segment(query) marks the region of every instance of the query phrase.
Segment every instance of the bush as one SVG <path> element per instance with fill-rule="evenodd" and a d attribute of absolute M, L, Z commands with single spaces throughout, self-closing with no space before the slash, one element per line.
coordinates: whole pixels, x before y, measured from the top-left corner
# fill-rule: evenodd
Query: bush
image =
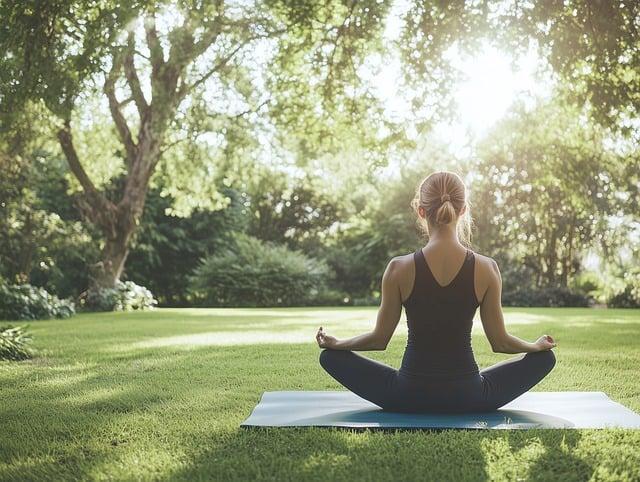
<path fill-rule="evenodd" d="M 84 308 L 90 311 L 127 311 L 151 309 L 157 305 L 157 301 L 153 296 L 150 290 L 131 281 L 118 281 L 114 288 L 93 289 L 89 290 L 84 303 Z"/>
<path fill-rule="evenodd" d="M 35 287 L 29 284 L 15 285 L 7 285 L 0 282 L 0 319 L 21 320 L 29 320 L 55 318 L 66 318 L 72 316 L 75 312 L 75 304 L 70 300 L 64 299 L 60 299 L 56 296 L 49 293 L 43 288 Z"/>
<path fill-rule="evenodd" d="M 196 303 L 207 306 L 306 306 L 320 300 L 331 272 L 325 262 L 308 257 L 300 251 L 290 250 L 287 246 L 263 241 L 243 233 L 234 233 L 231 246 L 214 255 L 205 258 L 195 270 L 190 282 L 190 291 Z"/>
<path fill-rule="evenodd" d="M 503 292 L 502 297 L 502 306 L 508 306 L 531 307 L 582 307 L 591 306 L 594 301 L 590 295 L 576 292 L 564 287 L 544 287 L 546 288 L 528 289 L 519 289 Z"/>
<path fill-rule="evenodd" d="M 607 307 L 624 308 L 636 308 L 640 307 L 640 273 L 629 273 L 625 274 L 623 287 L 610 295 L 607 301 Z"/>
<path fill-rule="evenodd" d="M 309 304 L 316 306 L 339 306 L 352 304 L 353 300 L 349 296 L 349 295 L 341 291 L 327 288 L 320 291 L 318 293 Z"/>
<path fill-rule="evenodd" d="M 12 327 L 8 325 L 0 326 L 0 360 L 14 360 L 14 361 L 26 359 L 31 357 L 33 353 L 29 346 L 32 339 L 30 335 L 24 331 L 22 327 Z"/>
<path fill-rule="evenodd" d="M 604 285 L 603 277 L 598 273 L 591 271 L 584 271 L 573 277 L 569 287 L 573 291 L 585 294 L 596 295 L 602 292 Z"/>
<path fill-rule="evenodd" d="M 370 296 L 359 297 L 355 297 L 353 300 L 353 305 L 356 306 L 377 306 L 379 305 L 381 300 L 380 297 L 369 295 Z"/>

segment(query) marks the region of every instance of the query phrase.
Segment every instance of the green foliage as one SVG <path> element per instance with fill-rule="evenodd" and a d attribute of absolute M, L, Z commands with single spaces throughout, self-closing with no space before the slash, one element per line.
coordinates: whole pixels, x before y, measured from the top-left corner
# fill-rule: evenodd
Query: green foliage
<path fill-rule="evenodd" d="M 594 303 L 591 296 L 572 291 L 565 287 L 557 286 L 555 287 L 549 287 L 528 289 L 519 287 L 503 291 L 502 296 L 502 302 L 503 306 L 535 307 L 587 307 Z"/>
<path fill-rule="evenodd" d="M 372 58 L 385 52 L 383 33 L 392 2 L 370 0 L 354 2 L 293 2 L 277 0 L 266 0 L 266 4 L 278 22 L 288 28 L 287 42 L 281 42 L 266 73 L 267 86 L 274 98 L 268 115 L 278 127 L 277 140 L 287 150 L 297 154 L 300 165 L 326 154 L 344 153 L 345 146 L 356 145 L 361 148 L 361 154 L 374 163 L 384 163 L 383 150 L 379 146 L 391 139 L 401 138 L 403 133 L 400 125 L 385 116 L 384 108 L 365 76 L 357 71 L 369 69 Z"/>
<path fill-rule="evenodd" d="M 232 245 L 220 252 L 205 258 L 192 277 L 191 289 L 195 303 L 207 306 L 300 306 L 313 303 L 315 298 L 325 289 L 330 270 L 324 262 L 305 256 L 302 252 L 270 242 L 265 242 L 244 233 L 234 233 Z"/>
<path fill-rule="evenodd" d="M 187 217 L 166 214 L 175 201 L 169 196 L 162 196 L 162 188 L 154 188 L 149 192 L 145 213 L 128 258 L 124 277 L 149 288 L 161 305 L 185 305 L 189 304 L 188 287 L 188 277 L 197 266 L 200 259 L 218 251 L 227 243 L 230 233 L 244 229 L 247 224 L 247 216 L 241 193 L 231 188 L 223 188 L 219 191 L 229 198 L 229 205 L 222 209 L 214 211 L 196 209 Z"/>
<path fill-rule="evenodd" d="M 607 306 L 618 308 L 640 308 L 640 270 L 637 269 L 626 273 L 622 281 L 622 287 L 610 295 L 607 300 Z"/>
<path fill-rule="evenodd" d="M 32 357 L 33 353 L 32 349 L 28 346 L 31 344 L 32 338 L 21 326 L 13 327 L 9 325 L 0 326 L 0 360 L 10 360 L 17 361 L 27 359 Z"/>
<path fill-rule="evenodd" d="M 322 235 L 342 216 L 344 202 L 321 191 L 319 187 L 313 185 L 309 175 L 302 179 L 298 179 L 283 175 L 273 169 L 267 169 L 257 165 L 247 186 L 248 218 L 247 234 L 263 240 L 286 245 L 291 249 L 316 248 L 322 243 Z"/>
<path fill-rule="evenodd" d="M 583 271 L 573 278 L 569 286 L 571 290 L 591 297 L 599 303 L 604 303 L 605 299 L 604 293 L 606 284 L 602 274 L 592 271 Z"/>
<path fill-rule="evenodd" d="M 157 303 L 152 294 L 147 288 L 138 285 L 131 281 L 118 281 L 114 288 L 95 288 L 88 291 L 83 307 L 90 311 L 124 311 L 145 310 L 154 308 Z"/>
<path fill-rule="evenodd" d="M 0 169 L 3 173 L 0 183 L 0 197 L 3 201 L 0 212 L 0 275 L 14 283 L 28 283 L 42 287 L 61 297 L 76 297 L 88 286 L 89 267 L 98 257 L 97 247 L 93 238 L 81 221 L 74 203 L 75 198 L 67 193 L 69 186 L 65 178 L 66 168 L 63 160 L 42 149 L 33 149 L 26 145 L 23 150 L 23 155 L 0 156 Z M 0 145 L 7 138 L 0 136 Z"/>
<path fill-rule="evenodd" d="M 632 120 L 640 114 L 640 77 L 638 68 L 640 64 L 639 37 L 637 23 L 640 13 L 640 3 L 635 1 L 619 2 L 584 0 L 573 0 L 546 2 L 493 2 L 485 0 L 477 2 L 411 2 L 403 18 L 402 36 L 399 44 L 408 83 L 417 86 L 416 105 L 421 106 L 433 102 L 446 107 L 450 85 L 457 74 L 445 54 L 453 44 L 473 55 L 486 41 L 503 50 L 520 53 L 535 45 L 549 65 L 564 83 L 565 98 L 578 107 L 587 106 L 592 119 L 630 132 L 634 128 Z"/>
<path fill-rule="evenodd" d="M 367 304 L 378 304 L 382 277 L 387 264 L 392 257 L 410 253 L 426 242 L 419 228 L 417 217 L 410 204 L 422 179 L 435 170 L 448 168 L 457 170 L 464 175 L 468 166 L 457 165 L 455 160 L 444 144 L 427 137 L 420 151 L 420 157 L 402 164 L 398 176 L 373 180 L 360 186 L 360 191 L 351 202 L 352 206 L 343 207 L 344 211 L 352 210 L 352 216 L 343 216 L 344 222 L 340 223 L 336 232 L 328 236 L 318 251 L 335 272 L 335 287 L 347 293 L 354 303 Z"/>
<path fill-rule="evenodd" d="M 3 20 L 0 30 L 0 44 L 6 53 L 0 61 L 0 109 L 3 115 L 0 119 L 10 121 L 5 115 L 20 112 L 25 103 L 34 98 L 41 99 L 50 111 L 61 117 L 68 116 L 89 77 L 102 68 L 102 57 L 125 26 L 139 11 L 142 2 L 128 2 L 122 5 L 117 2 L 103 1 L 98 3 L 61 1 L 41 2 L 36 0 L 18 2 L 4 1 L 0 4 L 0 16 Z"/>
<path fill-rule="evenodd" d="M 344 292 L 338 289 L 335 289 L 328 287 L 321 289 L 306 306 L 331 306 L 335 307 L 340 306 L 353 304 L 351 298 Z"/>
<path fill-rule="evenodd" d="M 28 320 L 58 318 L 66 318 L 75 314 L 75 304 L 70 300 L 60 299 L 56 296 L 49 293 L 43 288 L 34 287 L 28 284 L 18 285 L 8 285 L 0 282 L 0 319 L 11 320 Z"/>
<path fill-rule="evenodd" d="M 89 267 L 99 259 L 99 248 L 112 238 L 133 240 L 123 277 L 150 288 L 163 303 L 189 304 L 188 277 L 201 259 L 219 255 L 228 233 L 238 230 L 325 259 L 336 275 L 325 298 L 376 299 L 384 266 L 391 257 L 414 250 L 419 241 L 414 229 L 415 215 L 407 208 L 417 181 L 434 168 L 448 167 L 446 149 L 415 150 L 434 161 L 414 168 L 402 165 L 400 182 L 376 183 L 371 167 L 404 158 L 416 132 L 450 112 L 450 89 L 457 75 L 446 57 L 451 48 L 472 53 L 492 41 L 506 51 L 523 51 L 533 44 L 559 77 L 561 94 L 533 111 L 517 107 L 476 152 L 479 162 L 472 191 L 478 251 L 499 259 L 506 286 L 536 291 L 546 286 L 573 286 L 573 278 L 580 273 L 584 248 L 597 246 L 608 263 L 628 240 L 626 228 L 640 211 L 640 173 L 635 120 L 639 111 L 638 3 L 571 0 L 564 2 L 408 2 L 402 13 L 399 42 L 383 41 L 393 1 L 328 2 L 269 0 L 235 4 L 178 2 L 4 1 L 0 6 L 0 130 L 11 129 L 12 139 L 0 139 L 0 273 L 13 283 L 31 283 L 63 297 L 79 295 L 89 285 Z M 408 88 L 399 90 L 413 99 L 410 130 L 390 116 L 367 80 L 393 56 L 401 50 Z M 58 118 L 71 120 L 76 153 L 97 191 L 63 178 L 70 175 L 57 153 Z M 305 168 L 308 177 L 294 180 L 262 167 L 264 158 Z M 118 93 L 106 110 L 105 71 L 124 55 L 126 64 L 112 72 Z M 626 139 L 594 126 L 584 114 L 613 128 L 620 127 Z M 139 157 L 145 146 L 162 156 Z M 103 194 L 109 201 L 86 208 Z M 148 179 L 154 187 L 144 206 Z M 131 231 L 112 235 L 124 225 Z M 575 289 L 590 295 L 587 285 Z M 83 223 L 75 206 L 83 207 Z"/>
<path fill-rule="evenodd" d="M 612 254 L 627 238 L 629 225 L 608 223 L 611 216 L 633 214 L 632 193 L 623 194 L 625 190 L 623 172 L 626 159 L 605 148 L 607 131 L 581 118 L 579 112 L 552 101 L 530 110 L 520 104 L 480 144 L 477 171 L 472 188 L 472 199 L 476 206 L 474 214 L 480 237 L 480 251 L 530 270 L 536 287 L 551 286 L 568 286 L 572 277 L 579 272 L 582 249 L 599 245 Z"/>

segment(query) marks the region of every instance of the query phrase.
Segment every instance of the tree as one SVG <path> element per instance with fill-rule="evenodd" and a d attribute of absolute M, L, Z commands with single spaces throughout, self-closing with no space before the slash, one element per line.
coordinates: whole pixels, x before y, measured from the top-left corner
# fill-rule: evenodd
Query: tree
<path fill-rule="evenodd" d="M 632 213 L 624 179 L 625 159 L 606 147 L 609 132 L 581 117 L 578 111 L 551 101 L 529 112 L 522 105 L 514 109 L 487 137 L 479 147 L 477 173 L 472 189 L 477 208 L 474 213 L 479 230 L 481 250 L 516 265 L 521 265 L 531 270 L 533 286 L 567 286 L 571 278 L 580 269 L 580 257 L 586 248 L 595 244 L 611 251 L 625 239 L 625 226 L 617 228 L 609 223 L 610 217 Z"/>
<path fill-rule="evenodd" d="M 0 3 L 0 47 L 5 54 L 0 60 L 0 127 L 9 127 L 28 105 L 44 106 L 59 120 L 56 137 L 82 192 L 82 206 L 85 217 L 101 231 L 104 239 L 101 261 L 95 275 L 95 286 L 112 286 L 120 276 L 145 205 L 148 187 L 159 170 L 165 172 L 173 194 L 200 176 L 198 194 L 207 193 L 214 208 L 224 207 L 224 197 L 202 188 L 202 173 L 216 161 L 256 156 L 255 151 L 294 157 L 303 165 L 326 154 L 335 155 L 347 144 L 357 143 L 366 162 L 383 163 L 386 146 L 403 142 L 400 124 L 385 118 L 382 107 L 358 70 L 371 53 L 387 51 L 381 33 L 392 2 L 343 0 L 297 1 L 274 0 L 239 2 L 180 0 L 118 2 L 13 0 Z M 449 87 L 455 74 L 445 55 L 453 44 L 473 52 L 485 37 L 516 52 L 534 42 L 562 80 L 567 97 L 587 109 L 592 118 L 637 137 L 636 121 L 640 110 L 639 45 L 637 23 L 640 10 L 638 3 L 579 0 L 541 2 L 487 1 L 415 2 L 408 4 L 399 41 L 408 84 L 412 89 L 418 127 L 447 113 Z M 125 183 L 112 196 L 90 176 L 91 156 L 80 156 L 76 141 L 86 122 L 79 114 L 87 99 L 99 94 L 105 101 L 119 144 L 117 154 L 123 165 Z M 626 167 L 629 189 L 637 189 L 640 173 L 637 154 Z M 268 143 L 278 144 L 271 152 Z"/>
<path fill-rule="evenodd" d="M 320 116 L 325 119 L 333 105 L 311 94 L 315 87 L 301 81 L 300 59 L 316 67 L 316 81 L 326 86 L 326 98 L 338 99 L 356 72 L 340 68 L 347 62 L 356 65 L 364 54 L 366 42 L 379 36 L 382 19 L 387 7 L 377 2 L 290 2 L 278 1 L 235 3 L 218 0 L 212 3 L 191 1 L 157 2 L 39 2 L 34 0 L 30 2 L 3 2 L 0 11 L 5 22 L 0 33 L 0 47 L 7 53 L 0 62 L 4 82 L 0 92 L 0 105 L 5 116 L 4 125 L 9 124 L 13 115 L 30 102 L 42 102 L 60 121 L 56 135 L 69 167 L 82 189 L 82 209 L 87 219 L 100 229 L 104 237 L 102 258 L 94 277 L 95 287 L 112 287 L 121 275 L 132 239 L 143 212 L 149 183 L 165 151 L 180 140 L 168 134 L 182 131 L 174 123 L 185 118 L 184 112 L 190 112 L 193 118 L 205 111 L 209 123 L 202 130 L 210 129 L 212 118 L 217 121 L 218 133 L 225 137 L 225 122 L 257 112 L 275 99 L 272 109 L 275 118 L 287 119 L 291 112 L 288 106 L 280 108 L 278 102 L 286 103 L 294 92 L 300 102 L 322 102 Z M 121 147 L 120 152 L 125 168 L 124 184 L 114 197 L 109 197 L 92 180 L 74 142 L 74 116 L 78 106 L 98 85 L 106 101 Z M 255 88 L 261 81 L 259 59 L 246 54 L 260 48 L 265 52 L 264 62 L 274 59 L 266 88 Z M 222 90 L 213 110 L 204 92 L 211 87 Z M 363 95 L 348 96 L 352 107 L 362 103 Z M 193 141 L 194 130 L 187 130 L 183 140 Z M 265 93 L 267 98 L 258 99 L 256 94 Z M 269 86 L 279 91 L 268 92 Z"/>

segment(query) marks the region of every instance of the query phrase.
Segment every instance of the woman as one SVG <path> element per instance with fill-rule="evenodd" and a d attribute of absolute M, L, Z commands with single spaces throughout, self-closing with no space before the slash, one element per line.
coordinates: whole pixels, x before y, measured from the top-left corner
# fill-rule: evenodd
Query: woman
<path fill-rule="evenodd" d="M 405 412 L 458 412 L 494 410 L 521 395 L 542 380 L 555 365 L 555 357 L 551 349 L 557 345 L 551 336 L 543 335 L 537 341 L 530 343 L 508 333 L 505 328 L 501 306 L 501 277 L 496 261 L 467 249 L 460 239 L 469 244 L 470 220 L 465 185 L 456 173 L 443 171 L 431 174 L 422 181 L 411 204 L 429 235 L 428 244 L 411 254 L 395 257 L 389 263 L 382 278 L 382 299 L 374 331 L 340 341 L 319 328 L 315 338 L 322 349 L 319 363 L 334 378 L 351 391 L 386 410 Z M 403 305 L 406 313 L 408 328 L 408 340 L 399 370 L 358 354 L 352 350 L 384 350 L 392 336 L 400 317 Z M 478 305 L 484 330 L 494 352 L 524 354 L 479 371 L 471 346 L 472 321 Z"/>

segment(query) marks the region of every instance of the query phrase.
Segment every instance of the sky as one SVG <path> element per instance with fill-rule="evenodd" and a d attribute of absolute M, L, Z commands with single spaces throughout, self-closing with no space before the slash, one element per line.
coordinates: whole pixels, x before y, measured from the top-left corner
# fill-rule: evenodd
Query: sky
<path fill-rule="evenodd" d="M 526 99 L 530 102 L 536 97 L 543 97 L 550 94 L 553 85 L 549 75 L 545 75 L 542 60 L 534 48 L 529 49 L 525 55 L 514 59 L 508 52 L 497 49 L 486 42 L 481 50 L 481 55 L 471 55 L 461 52 L 454 44 L 445 54 L 451 65 L 462 73 L 462 80 L 450 88 L 457 106 L 456 117 L 436 125 L 430 134 L 447 145 L 453 154 L 462 157 L 469 154 L 470 144 L 484 135 L 499 120 L 503 117 L 515 99 Z M 408 104 L 399 101 L 402 75 L 399 56 L 393 56 L 382 62 L 383 66 L 371 79 L 379 96 L 384 99 L 388 113 L 392 115 L 404 116 L 408 110 Z M 402 26 L 401 16 L 408 6 L 407 0 L 397 0 L 388 18 L 384 36 L 390 42 L 398 39 Z"/>

